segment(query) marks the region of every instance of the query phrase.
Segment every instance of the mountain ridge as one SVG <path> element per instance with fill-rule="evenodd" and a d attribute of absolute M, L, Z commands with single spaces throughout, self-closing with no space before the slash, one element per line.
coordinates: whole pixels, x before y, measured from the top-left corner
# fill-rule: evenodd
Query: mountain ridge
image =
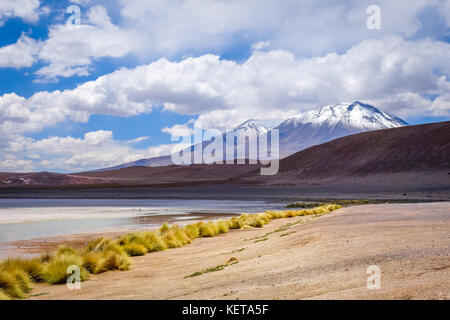
<path fill-rule="evenodd" d="M 280 119 L 248 119 L 229 131 L 237 137 L 247 137 L 251 139 L 256 139 L 268 134 L 274 129 L 278 129 L 279 133 L 280 158 L 282 158 L 311 146 L 316 145 L 344 136 L 360 132 L 408 125 L 407 122 L 389 113 L 382 111 L 371 105 L 356 101 L 352 103 L 339 103 L 332 105 L 327 105 L 315 110 L 304 112 L 284 120 Z M 133 166 L 147 166 L 151 167 L 173 165 L 171 155 L 147 158 L 93 171 L 113 170 Z M 227 150 L 226 155 L 234 158 L 234 152 Z M 203 148 L 211 142 L 203 141 Z M 225 133 L 223 133 L 224 145 L 226 140 Z M 193 146 L 183 150 L 192 150 Z M 268 158 L 261 155 L 259 159 Z"/>

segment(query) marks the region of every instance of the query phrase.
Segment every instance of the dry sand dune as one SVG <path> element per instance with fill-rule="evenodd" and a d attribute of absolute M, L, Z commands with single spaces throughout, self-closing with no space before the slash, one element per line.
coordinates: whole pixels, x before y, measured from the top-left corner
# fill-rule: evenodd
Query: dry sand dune
<path fill-rule="evenodd" d="M 348 299 L 450 299 L 450 202 L 422 204 L 388 204 L 347 207 L 318 218 L 302 217 L 276 220 L 261 229 L 239 230 L 212 238 L 197 239 L 189 246 L 150 254 L 135 259 L 131 270 L 123 272 L 111 272 L 95 276 L 83 283 L 80 290 L 69 290 L 63 285 L 56 286 L 40 285 L 33 290 L 36 299 Z M 367 290 L 367 268 L 372 264 L 381 268 L 381 290 Z M 189 274 L 226 263 L 232 257 L 238 258 L 239 263 L 228 266 L 222 270 L 193 277 L 185 278 Z M 273 232 L 290 223 L 297 223 L 280 232 Z M 256 243 L 257 239 L 268 239 Z"/>

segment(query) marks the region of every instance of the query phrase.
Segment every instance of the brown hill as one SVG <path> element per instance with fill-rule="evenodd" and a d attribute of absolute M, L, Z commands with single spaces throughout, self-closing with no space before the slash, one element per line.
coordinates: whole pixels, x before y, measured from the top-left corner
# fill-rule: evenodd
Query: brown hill
<path fill-rule="evenodd" d="M 111 182 L 107 179 L 98 179 L 90 177 L 85 177 L 76 175 L 66 174 L 62 174 L 46 172 L 30 173 L 14 173 L 0 172 L 0 188 L 20 187 L 35 186 L 50 186 L 73 185 L 80 185 L 101 184 Z"/>
<path fill-rule="evenodd" d="M 205 182 L 212 183 L 222 183 L 239 176 L 244 176 L 253 175 L 252 173 L 259 169 L 259 165 L 237 164 L 232 165 L 214 164 L 210 165 L 204 164 L 197 164 L 199 165 L 181 166 L 174 165 L 162 167 L 148 167 L 138 166 L 109 171 L 93 172 L 80 173 L 79 176 L 106 179 L 115 183 L 130 184 L 144 184 L 148 185 L 159 184 L 168 184 L 201 183 Z"/>
<path fill-rule="evenodd" d="M 280 170 L 276 176 L 256 178 L 245 178 L 249 181 L 256 180 L 264 183 L 275 184 L 294 184 L 351 183 L 364 180 L 368 183 L 388 183 L 403 179 L 405 183 L 417 183 L 416 178 L 426 184 L 450 184 L 450 122 L 427 124 L 365 132 L 344 137 L 300 151 L 280 161 Z"/>
<path fill-rule="evenodd" d="M 387 186 L 408 187 L 417 187 L 422 189 L 450 187 L 450 122 L 445 122 L 411 126 L 360 133 L 341 138 L 300 151 L 280 161 L 280 170 L 276 176 L 260 176 L 259 165 L 223 165 L 225 164 L 156 167 L 132 167 L 116 170 L 97 172 L 88 172 L 69 175 L 50 173 L 32 173 L 28 174 L 0 173 L 0 187 L 7 188 L 14 186 L 62 186 L 87 185 L 91 187 L 103 187 L 107 185 L 137 186 L 148 185 L 160 186 L 211 184 L 291 185 L 306 186 L 324 185 L 329 186 L 375 186 L 382 189 Z"/>

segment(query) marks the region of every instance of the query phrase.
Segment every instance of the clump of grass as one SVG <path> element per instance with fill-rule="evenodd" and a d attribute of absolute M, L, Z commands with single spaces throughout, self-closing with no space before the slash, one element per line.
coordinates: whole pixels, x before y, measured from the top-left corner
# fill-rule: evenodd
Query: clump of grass
<path fill-rule="evenodd" d="M 86 251 L 100 252 L 104 253 L 113 252 L 119 254 L 123 254 L 124 252 L 123 248 L 119 246 L 116 242 L 110 239 L 102 238 L 91 241 L 88 245 L 85 250 Z"/>
<path fill-rule="evenodd" d="M 1 289 L 0 290 L 0 301 L 5 300 L 11 300 L 9 296 Z"/>
<path fill-rule="evenodd" d="M 111 251 L 110 251 L 107 256 L 103 259 L 102 259 L 100 264 L 96 271 L 96 273 L 102 273 L 108 271 L 118 270 L 122 271 L 124 270 L 128 270 L 131 264 L 131 261 L 129 257 L 125 254 L 119 254 L 115 252 Z"/>
<path fill-rule="evenodd" d="M 8 258 L 0 264 L 0 269 L 11 270 L 22 270 L 27 273 L 32 280 L 36 282 L 42 282 L 42 260 L 39 258 L 26 259 L 22 258 Z"/>
<path fill-rule="evenodd" d="M 56 255 L 66 255 L 64 254 L 71 255 L 76 255 L 77 253 L 77 251 L 73 248 L 67 245 L 63 245 L 59 246 L 56 252 Z"/>
<path fill-rule="evenodd" d="M 88 242 L 84 249 L 86 251 L 96 251 L 96 250 L 103 241 L 107 239 L 104 238 L 99 238 L 92 240 Z"/>
<path fill-rule="evenodd" d="M 145 246 L 141 244 L 132 242 L 130 242 L 123 246 L 124 251 L 129 255 L 132 256 L 141 256 L 147 253 L 147 250 Z"/>
<path fill-rule="evenodd" d="M 15 278 L 16 282 L 19 286 L 23 293 L 27 293 L 31 291 L 32 286 L 32 282 L 29 276 L 25 271 L 21 270 L 14 270 L 16 271 L 12 271 L 12 274 Z"/>
<path fill-rule="evenodd" d="M 259 239 L 254 241 L 254 243 L 260 242 L 263 241 L 267 241 L 268 239 L 266 236 L 265 238 Z"/>
<path fill-rule="evenodd" d="M 74 265 L 80 267 L 80 280 L 83 281 L 88 278 L 88 274 L 83 267 L 83 262 L 81 256 L 75 254 L 65 253 L 58 253 L 51 258 L 49 262 L 45 266 L 43 272 L 43 279 L 48 283 L 52 284 L 56 284 L 65 283 L 70 276 L 67 272 L 68 267 Z"/>
<path fill-rule="evenodd" d="M 160 251 L 167 249 L 167 245 L 161 236 L 161 235 L 156 232 L 151 231 L 149 232 L 145 232 L 143 236 L 146 241 L 148 245 L 147 249 L 149 252 Z"/>
<path fill-rule="evenodd" d="M 18 280 L 12 272 L 4 270 L 0 270 L 0 290 L 2 290 L 6 296 L 13 298 L 25 298 L 25 294 L 21 287 L 21 286 Z"/>
<path fill-rule="evenodd" d="M 219 233 L 219 229 L 218 225 L 214 222 L 210 222 L 204 223 L 205 222 L 201 222 L 198 224 L 200 236 L 205 237 L 212 237 L 218 234 Z"/>
<path fill-rule="evenodd" d="M 231 257 L 227 262 L 226 264 L 228 265 L 238 263 L 238 259 L 235 257 Z"/>
<path fill-rule="evenodd" d="M 239 262 L 237 258 L 233 257 L 232 256 L 225 264 L 210 268 L 206 269 L 205 270 L 196 272 L 186 276 L 184 277 L 186 278 L 199 276 L 206 273 L 214 272 L 222 270 L 226 267 L 229 266 L 236 264 Z"/>
<path fill-rule="evenodd" d="M 83 254 L 82 259 L 82 265 L 85 270 L 91 273 L 97 273 L 97 271 L 102 261 L 103 256 L 102 254 L 98 252 L 88 251 Z"/>
<path fill-rule="evenodd" d="M 228 221 L 230 230 L 231 229 L 240 229 L 242 227 L 241 222 L 238 217 L 234 217 L 229 220 Z"/>
<path fill-rule="evenodd" d="M 176 225 L 171 226 L 173 227 L 164 228 L 164 232 L 161 232 L 164 241 L 169 248 L 177 248 L 185 245 L 191 242 L 191 239 L 185 234 L 183 230 Z"/>
<path fill-rule="evenodd" d="M 271 219 L 278 219 L 282 217 L 280 212 L 276 211 L 266 211 L 266 214 L 270 215 Z"/>
<path fill-rule="evenodd" d="M 229 232 L 229 227 L 230 229 L 228 222 L 227 222 L 223 220 L 219 220 L 216 222 L 218 229 L 218 231 L 220 234 Z"/>
<path fill-rule="evenodd" d="M 167 233 L 170 229 L 170 227 L 165 223 L 164 223 L 159 230 L 161 234 L 163 234 Z"/>
<path fill-rule="evenodd" d="M 187 244 L 191 243 L 192 239 L 188 236 L 184 230 L 184 228 L 181 228 L 177 225 L 173 225 L 172 228 L 172 232 L 173 232 L 175 237 L 181 242 L 183 246 Z"/>
<path fill-rule="evenodd" d="M 184 231 L 189 238 L 193 240 L 199 237 L 200 235 L 200 230 L 198 226 L 199 225 L 193 224 L 189 224 L 184 227 Z"/>
<path fill-rule="evenodd" d="M 315 202 L 309 203 L 302 202 L 300 203 L 292 203 L 287 205 L 286 208 L 311 208 L 320 206 L 324 204 L 325 203 L 319 203 Z"/>

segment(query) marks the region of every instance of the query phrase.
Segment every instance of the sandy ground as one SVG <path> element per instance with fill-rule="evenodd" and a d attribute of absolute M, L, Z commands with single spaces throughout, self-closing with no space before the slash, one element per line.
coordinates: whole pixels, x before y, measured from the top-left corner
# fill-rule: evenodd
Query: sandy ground
<path fill-rule="evenodd" d="M 276 220 L 261 229 L 238 230 L 212 238 L 202 238 L 185 247 L 150 254 L 135 259 L 131 270 L 122 272 L 110 272 L 94 276 L 87 282 L 83 282 L 80 290 L 68 290 L 65 285 L 37 285 L 33 291 L 34 299 L 450 299 L 450 202 L 420 204 L 388 204 L 347 207 L 318 218 L 293 218 Z M 381 270 L 381 290 L 367 290 L 367 267 L 371 265 L 377 265 Z M 238 258 L 239 263 L 228 266 L 222 270 L 186 278 L 187 275 L 226 263 L 232 257 Z M 297 222 L 282 232 L 273 232 L 281 227 Z M 265 237 L 265 241 L 254 242 Z"/>

